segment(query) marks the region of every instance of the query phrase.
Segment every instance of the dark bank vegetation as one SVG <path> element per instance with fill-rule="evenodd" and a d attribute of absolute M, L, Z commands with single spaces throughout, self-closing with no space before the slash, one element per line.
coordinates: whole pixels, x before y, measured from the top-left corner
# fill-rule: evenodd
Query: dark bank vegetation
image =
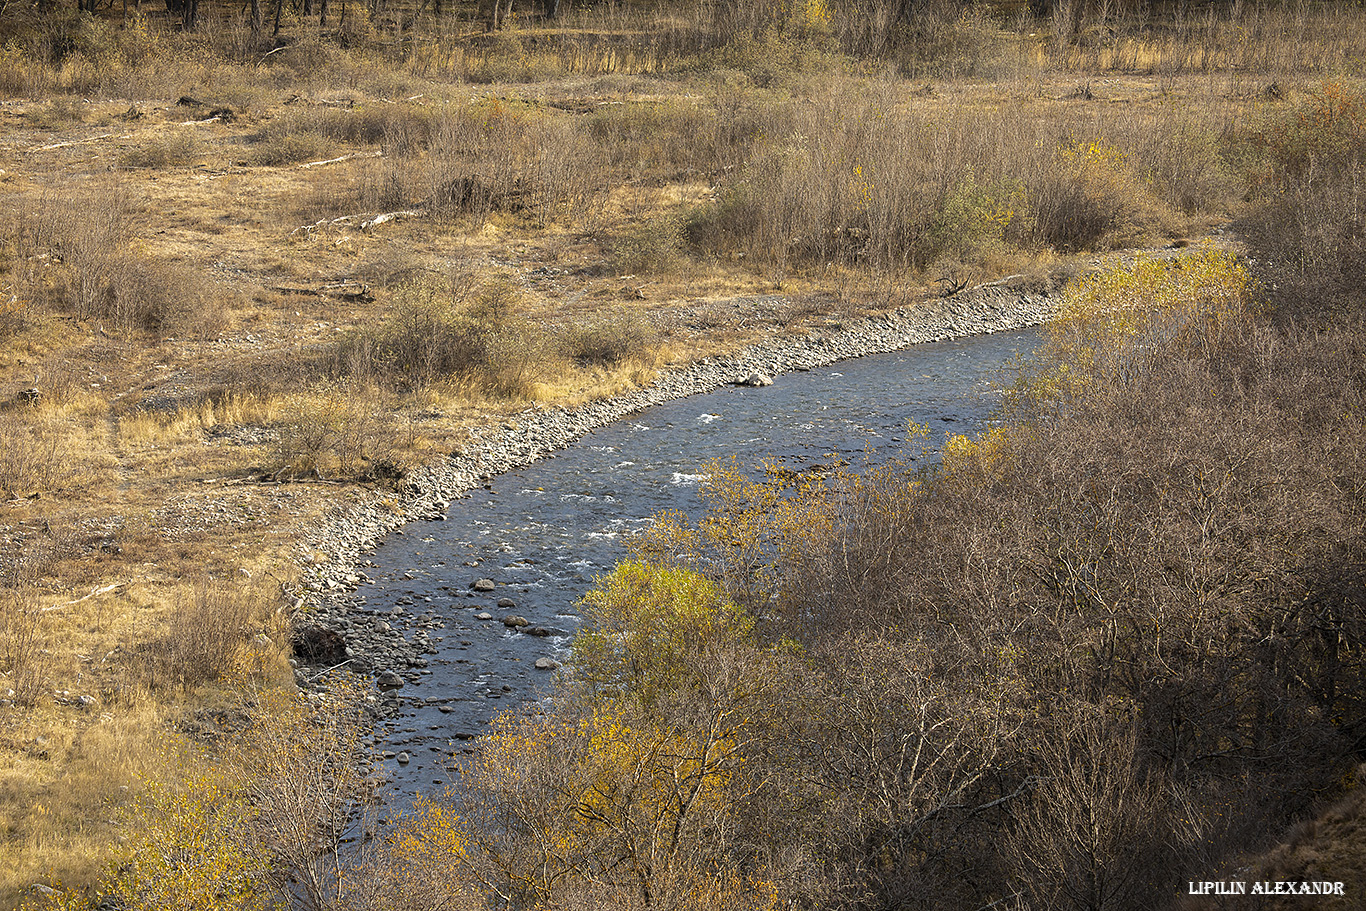
<path fill-rule="evenodd" d="M 983 4 L 934 3 L 570 4 L 497 18 L 471 4 L 300 3 L 259 4 L 132 5 L 0 2 L 0 492 L 0 905 L 155 908 L 730 907 L 1164 907 L 1184 878 L 1221 878 L 1298 824 L 1259 869 L 1335 877 L 1356 849 L 1353 769 L 1360 751 L 1362 126 L 1360 11 L 1350 4 Z M 373 828 L 354 748 L 365 696 L 338 682 L 320 699 L 294 698 L 288 663 L 295 543 L 322 511 L 459 444 L 461 427 L 538 402 L 573 402 L 642 384 L 661 366 L 728 349 L 767 331 L 808 330 L 1008 272 L 1081 271 L 1126 246 L 1174 247 L 1233 217 L 1251 255 L 1139 260 L 1075 284 L 1048 348 L 1010 396 L 1003 426 L 979 440 L 950 439 L 941 468 L 754 481 L 740 465 L 715 468 L 707 516 L 673 517 L 588 599 L 594 621 L 551 712 L 502 718 L 451 797 L 424 803 L 392 829 Z"/>

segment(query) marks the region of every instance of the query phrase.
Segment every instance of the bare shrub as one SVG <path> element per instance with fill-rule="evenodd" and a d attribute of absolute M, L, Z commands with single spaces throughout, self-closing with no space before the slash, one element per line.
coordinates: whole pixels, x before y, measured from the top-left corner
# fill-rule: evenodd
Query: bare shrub
<path fill-rule="evenodd" d="M 545 333 L 520 316 L 522 289 L 509 278 L 498 276 L 482 279 L 460 274 L 448 282 L 425 281 L 404 285 L 396 291 L 396 307 L 388 319 L 378 327 L 356 331 L 340 342 L 330 355 L 330 369 L 339 375 L 411 389 L 450 379 L 470 381 L 497 395 L 514 397 L 527 395 L 550 341 Z"/>
<path fill-rule="evenodd" d="M 613 171 L 629 178 L 668 177 L 691 169 L 706 173 L 741 163 L 752 147 L 754 137 L 771 115 L 757 93 L 747 94 L 741 89 L 718 90 L 714 97 L 702 102 L 676 100 L 603 106 L 587 116 L 586 131 L 603 149 Z"/>
<path fill-rule="evenodd" d="M 275 453 L 275 475 L 279 477 L 328 477 L 337 476 L 367 479 L 383 476 L 396 477 L 402 473 L 394 462 L 394 451 L 397 445 L 397 431 L 392 413 L 373 396 L 364 394 L 357 389 L 324 386 L 309 393 L 293 396 L 288 403 L 289 416 L 280 424 Z"/>
<path fill-rule="evenodd" d="M 612 366 L 647 353 L 656 340 L 656 334 L 641 314 L 624 308 L 597 315 L 569 326 L 562 334 L 561 346 L 565 355 L 581 365 L 596 365 Z"/>
<path fill-rule="evenodd" d="M 619 270 L 632 273 L 666 274 L 676 270 L 683 258 L 683 243 L 684 237 L 682 219 L 675 213 L 665 213 L 628 227 L 614 242 L 614 254 Z"/>
<path fill-rule="evenodd" d="M 1128 155 L 1104 140 L 1066 142 L 1057 148 L 1054 158 L 1029 179 L 1033 231 L 1038 240 L 1049 246 L 1068 251 L 1083 250 L 1118 244 L 1142 230 L 1147 214 L 1146 191 L 1131 171 Z"/>
<path fill-rule="evenodd" d="M 263 129 L 252 138 L 253 144 L 249 157 L 249 163 L 264 166 L 277 166 L 329 158 L 334 150 L 335 139 L 324 130 L 325 121 L 310 112 L 291 114 L 282 115 L 268 122 Z"/>
<path fill-rule="evenodd" d="M 1052 714 L 1055 727 L 1038 740 L 1038 762 L 1029 799 L 1015 815 L 1015 825 L 1007 834 L 1008 850 L 1028 907 L 1096 911 L 1159 904 L 1169 891 L 1162 870 L 1172 862 L 1169 846 L 1173 841 L 1166 783 L 1145 766 L 1133 717 L 1116 707 L 1107 716 L 1088 706 L 1054 705 Z"/>
<path fill-rule="evenodd" d="M 254 626 L 262 611 L 262 595 L 250 585 L 234 586 L 204 581 L 195 586 L 192 595 L 180 597 L 173 608 L 167 633 L 154 647 L 154 663 L 148 668 L 151 686 L 166 681 L 186 690 L 231 676 L 238 665 L 239 653 L 254 633 Z"/>
<path fill-rule="evenodd" d="M 431 153 L 420 168 L 411 171 L 400 194 L 421 199 L 435 217 L 450 219 L 470 218 L 479 223 L 495 212 L 521 213 L 542 226 L 562 218 L 581 217 L 592 212 L 590 204 L 605 193 L 604 154 L 575 122 L 550 116 L 530 114 L 494 99 L 444 109 L 432 125 Z"/>
<path fill-rule="evenodd" d="M 202 145 L 197 135 L 189 129 L 175 131 L 121 152 L 118 158 L 119 166 L 126 168 L 162 169 L 169 167 L 185 167 L 193 164 L 202 152 Z"/>
<path fill-rule="evenodd" d="M 1366 95 L 1329 83 L 1285 116 L 1272 118 L 1250 135 L 1253 148 L 1259 153 L 1262 170 L 1256 182 L 1254 210 L 1246 220 L 1245 231 L 1256 249 L 1263 269 L 1286 314 L 1311 313 L 1328 308 L 1361 306 L 1360 290 L 1366 283 L 1366 226 L 1361 205 L 1366 169 Z"/>
<path fill-rule="evenodd" d="M 326 691 L 310 695 L 277 693 L 265 694 L 231 759 L 243 777 L 245 795 L 254 813 L 247 824 L 251 838 L 270 858 L 276 885 L 297 895 L 305 909 L 320 911 L 339 907 L 346 892 L 344 838 L 363 811 L 361 802 L 366 795 L 366 766 L 362 738 L 371 723 L 364 687 L 357 681 L 334 674 L 326 680 Z"/>
<path fill-rule="evenodd" d="M 878 84 L 856 92 L 835 90 L 792 108 L 789 120 L 780 120 L 781 133 L 754 153 L 735 177 L 723 183 L 715 199 L 689 214 L 685 233 L 690 243 L 705 253 L 749 259 L 780 270 L 840 263 L 886 272 L 926 268 L 938 260 L 992 263 L 1020 247 L 1050 246 L 1071 251 L 1127 243 L 1162 222 L 1166 210 L 1137 172 L 1132 155 L 1101 136 L 1123 132 L 1119 123 L 1085 124 L 1091 139 L 1057 142 L 1057 129 L 1072 125 L 1069 118 L 1047 123 L 1014 112 L 902 105 L 891 84 Z M 1179 175 L 1169 174 L 1171 199 L 1180 200 Z"/>
<path fill-rule="evenodd" d="M 222 307 L 208 296 L 204 278 L 185 266 L 136 251 L 133 247 L 135 209 L 129 197 L 117 188 L 93 189 L 72 197 L 45 197 L 21 211 L 17 227 L 18 284 L 22 292 L 52 308 L 71 312 L 81 319 L 102 320 L 123 331 L 148 330 L 163 334 L 212 333 L 222 320 Z M 68 214 L 73 207 L 82 211 L 84 217 L 72 220 Z"/>
<path fill-rule="evenodd" d="M 67 439 L 58 428 L 43 420 L 26 420 L 22 414 L 0 413 L 0 488 L 10 497 L 21 497 L 60 487 L 74 476 L 73 462 L 66 451 Z"/>

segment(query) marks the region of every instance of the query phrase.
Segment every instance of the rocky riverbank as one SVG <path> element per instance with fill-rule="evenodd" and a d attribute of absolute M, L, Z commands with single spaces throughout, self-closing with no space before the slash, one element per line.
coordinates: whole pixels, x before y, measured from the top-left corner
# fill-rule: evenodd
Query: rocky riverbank
<path fill-rule="evenodd" d="M 420 613 L 418 606 L 398 606 L 382 613 L 364 609 L 349 594 L 365 581 L 365 554 L 411 519 L 442 520 L 452 500 L 506 471 L 518 469 L 569 445 L 590 431 L 651 406 L 731 384 L 757 384 L 781 374 L 824 366 L 841 360 L 899 350 L 915 344 L 1039 325 L 1053 313 L 1058 287 L 1011 278 L 867 318 L 838 330 L 764 340 L 726 358 L 708 358 L 661 376 L 649 386 L 618 397 L 567 409 L 532 408 L 504 422 L 476 430 L 464 451 L 411 473 L 398 503 L 377 497 L 328 520 L 301 544 L 301 588 L 296 593 L 296 651 L 306 659 L 297 672 L 301 684 L 313 683 L 326 669 L 339 665 L 374 676 L 383 688 L 393 688 L 424 675 L 429 644 L 427 630 L 440 625 L 431 612 Z"/>

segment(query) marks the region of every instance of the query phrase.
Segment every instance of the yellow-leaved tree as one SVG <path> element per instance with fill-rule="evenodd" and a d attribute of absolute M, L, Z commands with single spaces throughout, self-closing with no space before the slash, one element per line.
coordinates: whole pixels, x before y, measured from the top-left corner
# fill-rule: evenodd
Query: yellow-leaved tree
<path fill-rule="evenodd" d="M 462 771 L 463 806 L 467 814 L 470 861 L 483 883 L 504 900 L 542 906 L 611 908 L 768 907 L 777 899 L 762 877 L 738 868 L 732 850 L 737 773 L 743 766 L 760 652 L 751 642 L 753 621 L 715 583 L 690 570 L 631 560 L 603 578 L 583 602 L 590 625 L 576 640 L 572 673 L 549 712 L 533 715 L 510 712 L 499 718 L 477 757 Z"/>

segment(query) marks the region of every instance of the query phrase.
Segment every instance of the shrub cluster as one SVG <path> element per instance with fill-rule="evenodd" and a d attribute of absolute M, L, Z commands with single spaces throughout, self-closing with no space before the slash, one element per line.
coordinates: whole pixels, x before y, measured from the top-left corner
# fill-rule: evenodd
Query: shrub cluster
<path fill-rule="evenodd" d="M 452 379 L 474 383 L 494 394 L 512 397 L 529 395 L 540 357 L 548 345 L 546 334 L 520 316 L 522 291 L 512 279 L 498 276 L 484 280 L 465 275 L 447 283 L 430 281 L 409 284 L 397 290 L 393 312 L 379 327 L 359 329 L 338 344 L 331 356 L 331 369 L 339 376 L 413 389 Z"/>

